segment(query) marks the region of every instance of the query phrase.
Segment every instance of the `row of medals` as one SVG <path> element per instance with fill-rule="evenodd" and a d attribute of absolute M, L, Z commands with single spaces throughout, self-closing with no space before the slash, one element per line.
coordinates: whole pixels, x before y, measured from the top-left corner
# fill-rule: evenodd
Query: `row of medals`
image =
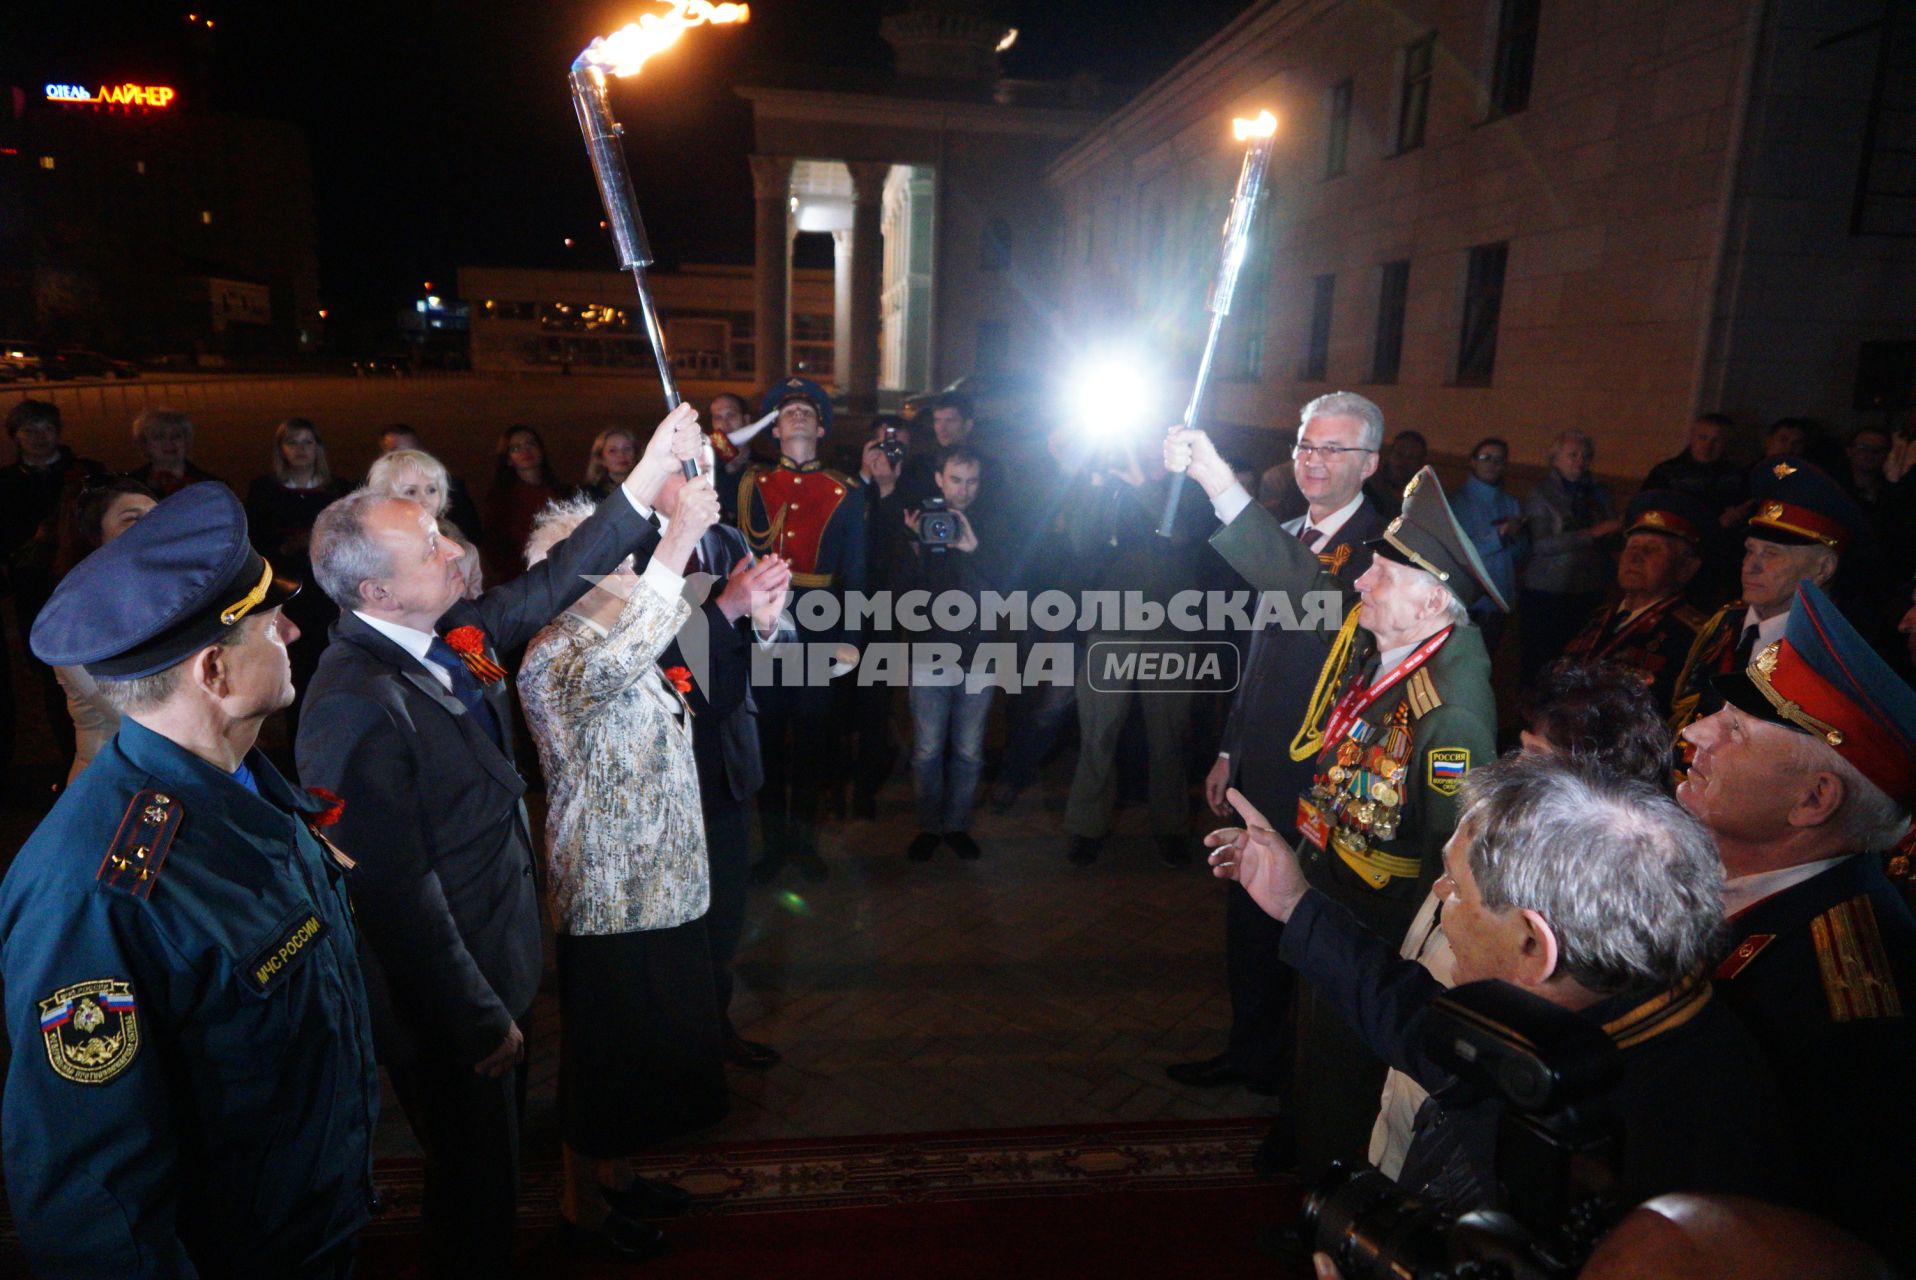
<path fill-rule="evenodd" d="M 1335 821 L 1334 841 L 1362 850 L 1371 838 L 1382 841 L 1394 838 L 1400 821 L 1405 779 L 1412 745 L 1407 704 L 1399 703 L 1386 729 L 1372 723 L 1358 719 L 1335 749 L 1335 763 L 1314 780 L 1311 797 Z"/>

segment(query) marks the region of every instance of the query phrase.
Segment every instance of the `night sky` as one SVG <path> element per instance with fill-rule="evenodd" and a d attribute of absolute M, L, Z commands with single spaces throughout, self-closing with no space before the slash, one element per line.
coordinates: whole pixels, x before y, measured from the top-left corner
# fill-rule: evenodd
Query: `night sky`
<path fill-rule="evenodd" d="M 644 0 L 477 0 L 365 3 L 360 0 L 209 0 L 209 7 L 60 0 L 36 3 L 0 2 L 0 69 L 8 84 L 36 87 L 50 80 L 149 80 L 179 86 L 182 109 L 271 117 L 297 124 L 308 140 L 315 178 L 323 300 L 334 311 L 333 333 L 371 338 L 426 278 L 449 285 L 458 265 L 611 267 L 612 253 L 597 225 L 601 212 L 565 87 L 568 64 L 587 43 L 644 13 Z M 886 0 L 761 0 L 746 27 L 695 31 L 614 91 L 640 204 L 662 267 L 681 261 L 751 261 L 750 106 L 730 91 L 756 67 L 776 63 L 884 69 L 890 52 L 877 35 Z M 1141 87 L 1248 6 L 1243 0 L 1004 0 L 997 12 L 1022 33 L 1004 68 L 1016 78 L 1059 78 L 1090 69 L 1115 86 Z M 214 18 L 213 30 L 186 22 L 188 11 Z"/>

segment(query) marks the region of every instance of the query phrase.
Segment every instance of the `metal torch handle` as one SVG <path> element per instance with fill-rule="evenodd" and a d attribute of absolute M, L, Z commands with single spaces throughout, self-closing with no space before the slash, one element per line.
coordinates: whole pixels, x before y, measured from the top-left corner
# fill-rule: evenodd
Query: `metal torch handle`
<path fill-rule="evenodd" d="M 1263 192 L 1264 178 L 1272 145 L 1270 136 L 1255 140 L 1246 150 L 1224 231 L 1219 268 L 1208 303 L 1211 319 L 1189 402 L 1181 425 L 1196 429 L 1213 368 L 1215 354 L 1249 245 L 1249 236 L 1258 202 Z M 1157 534 L 1168 539 L 1173 536 L 1176 514 L 1188 476 L 1182 472 L 1171 474 Z"/>

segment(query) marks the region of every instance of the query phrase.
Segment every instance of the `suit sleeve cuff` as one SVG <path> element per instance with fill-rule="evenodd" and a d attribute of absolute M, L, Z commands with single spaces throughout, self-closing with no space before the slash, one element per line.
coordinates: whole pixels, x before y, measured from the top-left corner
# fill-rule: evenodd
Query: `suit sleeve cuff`
<path fill-rule="evenodd" d="M 1214 512 L 1221 523 L 1228 525 L 1246 508 L 1251 505 L 1252 499 L 1241 483 L 1234 483 L 1231 487 L 1212 500 Z"/>

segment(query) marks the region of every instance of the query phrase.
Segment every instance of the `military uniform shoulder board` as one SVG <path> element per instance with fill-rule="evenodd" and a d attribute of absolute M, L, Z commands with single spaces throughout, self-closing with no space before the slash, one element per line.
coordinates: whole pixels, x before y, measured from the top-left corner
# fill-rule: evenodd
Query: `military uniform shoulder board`
<path fill-rule="evenodd" d="M 827 467 L 821 467 L 817 473 L 834 481 L 844 490 L 859 487 L 859 483 L 846 473 Z"/>
<path fill-rule="evenodd" d="M 1762 933 L 1749 935 L 1727 956 L 1721 961 L 1714 972 L 1716 980 L 1727 981 L 1734 979 L 1778 936 L 1772 933 Z"/>
<path fill-rule="evenodd" d="M 1810 923 L 1819 972 L 1833 1022 L 1846 1022 L 1870 1018 L 1902 1017 L 1899 991 L 1886 955 L 1873 905 L 1868 897 L 1861 894 L 1829 909 Z"/>
<path fill-rule="evenodd" d="M 97 881 L 143 900 L 149 899 L 184 815 L 183 807 L 175 797 L 159 790 L 147 789 L 137 793 L 130 802 L 115 836 L 96 874 Z"/>
<path fill-rule="evenodd" d="M 1406 696 L 1413 718 L 1420 719 L 1442 705 L 1443 701 L 1427 669 L 1420 667 L 1411 675 L 1406 685 Z"/>

